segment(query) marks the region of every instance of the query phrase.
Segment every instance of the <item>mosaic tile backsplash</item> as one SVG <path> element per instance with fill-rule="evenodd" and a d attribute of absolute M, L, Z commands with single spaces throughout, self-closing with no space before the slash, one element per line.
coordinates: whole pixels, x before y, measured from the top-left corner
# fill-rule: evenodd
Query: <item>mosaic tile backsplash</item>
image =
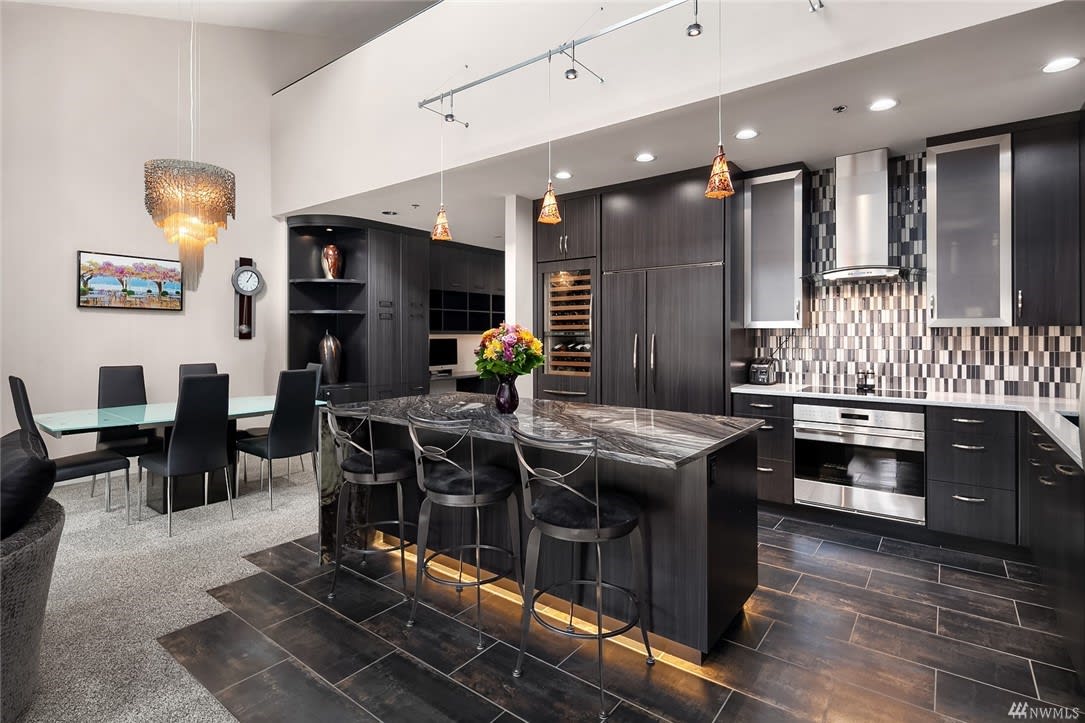
<path fill-rule="evenodd" d="M 924 281 L 850 283 L 816 288 L 812 290 L 810 327 L 796 330 L 750 330 L 754 355 L 767 356 L 779 346 L 778 382 L 854 387 L 858 370 L 873 369 L 879 388 L 1076 398 L 1079 393 L 1083 362 L 1082 327 L 1004 328 L 927 328 L 927 297 Z M 926 266 L 926 211 L 924 153 L 890 159 L 890 263 L 920 269 Z M 834 169 L 812 173 L 810 211 L 812 271 L 831 269 L 835 259 L 835 200 Z"/>

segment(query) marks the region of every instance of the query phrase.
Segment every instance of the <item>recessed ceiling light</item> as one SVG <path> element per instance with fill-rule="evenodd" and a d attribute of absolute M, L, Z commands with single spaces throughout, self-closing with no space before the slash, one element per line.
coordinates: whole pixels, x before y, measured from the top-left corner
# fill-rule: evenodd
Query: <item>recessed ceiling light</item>
<path fill-rule="evenodd" d="M 635 161 L 643 163 L 650 162 L 654 161 L 656 157 L 652 153 L 648 152 L 640 152 L 635 157 Z"/>
<path fill-rule="evenodd" d="M 328 227 L 324 230 L 327 232 L 332 232 L 335 230 L 333 229 L 334 228 Z"/>
<path fill-rule="evenodd" d="M 735 135 L 736 138 L 740 140 L 747 140 L 752 139 L 758 136 L 760 134 L 754 129 L 748 128 L 739 130 Z"/>
<path fill-rule="evenodd" d="M 872 102 L 869 107 L 869 110 L 877 112 L 892 109 L 898 105 L 898 101 L 891 98 L 880 98 Z"/>
<path fill-rule="evenodd" d="M 1061 57 L 1053 60 L 1046 64 L 1041 70 L 1045 73 L 1055 73 L 1064 71 L 1075 67 L 1080 63 L 1080 59 L 1075 57 Z"/>
<path fill-rule="evenodd" d="M 560 170 L 554 173 L 554 177 L 560 180 L 567 180 L 572 177 L 572 173 L 567 170 Z"/>
<path fill-rule="evenodd" d="M 382 215 L 391 216 L 399 215 L 398 214 L 398 212 L 394 210 L 383 210 L 381 211 Z"/>

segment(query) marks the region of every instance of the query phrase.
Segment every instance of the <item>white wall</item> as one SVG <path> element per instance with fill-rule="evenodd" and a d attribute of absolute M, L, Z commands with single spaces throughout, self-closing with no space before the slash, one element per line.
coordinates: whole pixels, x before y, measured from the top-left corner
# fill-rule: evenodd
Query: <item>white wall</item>
<path fill-rule="evenodd" d="M 149 18 L 4 2 L 2 6 L 2 207 L 0 269 L 0 367 L 3 375 L 2 430 L 16 427 L 6 379 L 10 373 L 26 380 L 35 412 L 96 407 L 98 366 L 108 364 L 143 364 L 150 402 L 175 399 L 178 362 L 214 361 L 231 376 L 231 394 L 273 394 L 277 372 L 285 363 L 286 291 L 286 233 L 270 212 L 270 95 L 291 73 L 302 73 L 318 64 L 323 40 L 259 31 L 207 26 L 202 29 L 202 121 L 198 159 L 229 168 L 237 174 L 237 218 L 206 251 L 205 269 L 198 292 L 187 293 L 183 313 L 76 309 L 76 251 L 80 249 L 176 258 L 176 248 L 168 245 L 143 208 L 143 161 L 178 156 L 178 48 L 187 41 L 187 24 Z M 232 336 L 234 294 L 228 280 L 238 256 L 252 256 L 267 279 L 268 291 L 256 304 L 256 339 L 242 342 Z M 53 456 L 93 447 L 92 436 L 48 440 Z"/>

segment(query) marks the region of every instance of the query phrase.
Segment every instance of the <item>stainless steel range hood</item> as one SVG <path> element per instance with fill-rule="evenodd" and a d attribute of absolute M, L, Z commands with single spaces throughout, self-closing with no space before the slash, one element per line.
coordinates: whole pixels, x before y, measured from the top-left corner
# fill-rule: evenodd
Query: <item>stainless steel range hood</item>
<path fill-rule="evenodd" d="M 908 278 L 909 270 L 889 265 L 889 216 L 888 149 L 882 148 L 836 158 L 836 267 L 816 275 L 818 281 L 833 282 L 856 280 L 887 280 Z"/>

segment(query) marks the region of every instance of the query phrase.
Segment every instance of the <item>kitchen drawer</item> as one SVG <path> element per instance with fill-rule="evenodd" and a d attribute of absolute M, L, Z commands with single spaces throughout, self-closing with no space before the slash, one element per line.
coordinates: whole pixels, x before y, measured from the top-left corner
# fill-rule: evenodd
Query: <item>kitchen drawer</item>
<path fill-rule="evenodd" d="M 779 418 L 765 418 L 754 415 L 740 415 L 747 418 L 765 419 L 765 424 L 756 430 L 758 441 L 758 456 L 762 458 L 787 461 L 793 461 L 793 424 L 791 420 Z"/>
<path fill-rule="evenodd" d="M 757 476 L 758 499 L 783 504 L 793 504 L 794 479 L 793 467 L 790 462 L 759 457 L 756 468 Z"/>
<path fill-rule="evenodd" d="M 1005 437 L 1008 441 L 1015 436 L 1016 422 L 1016 414 L 1012 412 L 984 409 L 930 406 L 927 410 L 926 425 L 928 431 L 978 433 Z"/>
<path fill-rule="evenodd" d="M 1010 544 L 1016 543 L 1016 495 L 1014 491 L 932 481 L 928 484 L 927 525 L 931 530 Z"/>
<path fill-rule="evenodd" d="M 327 385 L 321 386 L 318 398 L 334 405 L 339 404 L 345 404 L 353 402 L 362 402 L 368 400 L 368 389 L 366 384 L 337 384 L 335 385 Z"/>
<path fill-rule="evenodd" d="M 792 418 L 793 414 L 793 399 L 789 397 L 769 395 L 734 394 L 733 399 L 733 413 L 738 416 L 761 418 L 771 417 Z"/>
<path fill-rule="evenodd" d="M 929 480 L 1011 490 L 1016 489 L 1016 453 L 1015 436 L 1006 437 L 984 434 L 944 431 L 927 434 L 927 475 Z"/>

